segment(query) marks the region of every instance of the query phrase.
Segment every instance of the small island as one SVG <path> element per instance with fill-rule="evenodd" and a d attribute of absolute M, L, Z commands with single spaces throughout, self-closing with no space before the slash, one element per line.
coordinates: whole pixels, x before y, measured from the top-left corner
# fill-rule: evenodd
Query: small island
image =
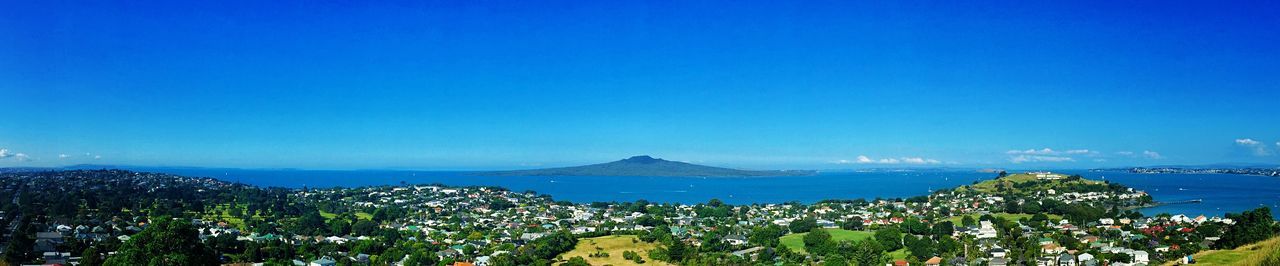
<path fill-rule="evenodd" d="M 476 173 L 480 175 L 493 176 L 650 176 L 673 177 L 759 177 L 813 175 L 816 171 L 798 170 L 745 170 L 708 166 L 665 160 L 644 155 L 640 155 L 617 161 L 605 163 L 571 167 L 504 171 L 484 172 Z"/>

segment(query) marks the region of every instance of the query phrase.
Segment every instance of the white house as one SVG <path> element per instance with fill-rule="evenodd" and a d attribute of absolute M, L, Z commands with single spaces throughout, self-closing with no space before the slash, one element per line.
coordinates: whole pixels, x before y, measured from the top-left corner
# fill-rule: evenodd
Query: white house
<path fill-rule="evenodd" d="M 1138 263 L 1143 263 L 1141 264 L 1149 263 L 1149 256 L 1148 252 L 1139 250 L 1140 251 L 1135 251 L 1131 254 L 1133 259 L 1133 262 Z"/>

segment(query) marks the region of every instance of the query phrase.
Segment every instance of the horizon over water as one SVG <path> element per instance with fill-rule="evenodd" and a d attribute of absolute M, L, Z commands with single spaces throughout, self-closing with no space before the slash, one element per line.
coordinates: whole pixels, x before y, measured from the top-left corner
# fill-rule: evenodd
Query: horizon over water
<path fill-rule="evenodd" d="M 187 176 L 207 177 L 265 187 L 311 188 L 352 187 L 409 184 L 442 184 L 448 186 L 487 186 L 500 187 L 518 192 L 529 191 L 549 195 L 554 199 L 582 203 L 601 201 L 634 201 L 642 199 L 652 202 L 697 204 L 717 199 L 729 204 L 782 203 L 795 201 L 808 204 L 827 199 L 851 199 L 902 198 L 929 194 L 933 190 L 951 188 L 993 178 L 995 174 L 972 171 L 882 172 L 827 172 L 808 176 L 756 177 L 548 176 L 480 176 L 454 171 L 348 170 L 269 170 L 264 169 L 141 168 L 132 170 L 162 172 Z M 1260 176 L 1213 174 L 1140 174 L 1120 172 L 1091 172 L 1084 170 L 1058 170 L 1062 173 L 1081 175 L 1088 179 L 1116 182 L 1149 193 L 1159 202 L 1176 202 L 1200 199 L 1202 203 L 1172 204 L 1140 209 L 1146 215 L 1165 213 L 1175 214 L 1219 216 L 1265 206 L 1275 209 L 1280 205 L 1280 178 Z M 1280 212 L 1273 211 L 1273 216 L 1280 218 Z"/>

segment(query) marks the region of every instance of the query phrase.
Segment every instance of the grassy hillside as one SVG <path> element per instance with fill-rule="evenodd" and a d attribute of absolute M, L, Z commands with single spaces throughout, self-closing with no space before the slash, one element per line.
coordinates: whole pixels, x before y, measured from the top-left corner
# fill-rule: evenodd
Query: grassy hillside
<path fill-rule="evenodd" d="M 1030 214 L 1023 214 L 1001 213 L 994 213 L 990 215 L 995 217 L 1002 218 L 1012 221 L 1016 221 L 1025 218 L 1029 219 L 1034 215 Z M 945 219 L 950 221 L 957 226 L 961 226 L 962 222 L 963 216 L 955 216 Z M 1050 221 L 1057 221 L 1062 219 L 1062 215 L 1050 214 L 1046 214 Z M 976 222 L 982 215 L 968 215 L 973 217 Z"/>
<path fill-rule="evenodd" d="M 984 193 L 994 193 L 998 191 L 1010 191 L 1017 193 L 1036 191 L 1043 191 L 1049 189 L 1053 189 L 1071 185 L 1094 185 L 1105 184 L 1101 181 L 1084 179 L 1072 180 L 1065 179 L 1049 180 L 1042 180 L 1034 175 L 1023 173 L 1019 174 L 1011 174 L 1002 178 L 987 180 L 971 185 L 963 186 L 955 189 L 959 191 L 968 190 L 973 190 Z M 1034 181 L 1034 185 L 1023 187 L 1024 183 L 1030 183 Z M 1065 177 L 1065 174 L 1060 174 Z"/>
<path fill-rule="evenodd" d="M 1275 237 L 1255 244 L 1247 245 L 1231 250 L 1210 250 L 1200 252 L 1192 256 L 1198 262 L 1194 265 L 1238 265 L 1242 266 L 1255 265 L 1264 265 L 1268 256 L 1280 257 L 1280 237 Z M 1169 262 L 1163 265 L 1176 265 L 1176 262 Z"/>
<path fill-rule="evenodd" d="M 828 232 L 832 236 L 832 240 L 837 242 L 844 241 L 858 241 L 873 237 L 874 232 L 866 231 L 855 231 L 840 229 L 822 229 Z M 803 237 L 809 233 L 797 233 L 793 234 L 789 234 L 781 237 L 780 242 L 791 250 L 799 252 L 804 252 L 804 246 Z"/>
<path fill-rule="evenodd" d="M 649 243 L 639 240 L 636 236 L 630 235 L 624 235 L 622 236 L 606 236 L 580 239 L 574 249 L 559 256 L 565 260 L 577 256 L 584 258 L 590 265 L 613 265 L 617 266 L 626 265 L 672 265 L 664 262 L 648 259 L 648 251 L 655 249 L 659 247 L 657 243 Z M 623 251 L 631 251 L 639 253 L 645 260 L 645 264 L 638 264 L 623 257 Z M 609 257 L 591 257 L 590 255 L 599 252 L 607 253 Z"/>

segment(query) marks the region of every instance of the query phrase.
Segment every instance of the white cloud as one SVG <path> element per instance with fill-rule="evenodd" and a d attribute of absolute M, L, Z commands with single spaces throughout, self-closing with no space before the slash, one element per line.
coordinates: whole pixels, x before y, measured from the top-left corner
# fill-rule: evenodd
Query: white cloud
<path fill-rule="evenodd" d="M 1078 149 L 1074 150 L 1070 150 L 1066 151 L 1066 154 L 1089 154 L 1091 155 L 1099 153 L 1097 151 L 1093 151 L 1086 149 Z"/>
<path fill-rule="evenodd" d="M 18 161 L 29 161 L 30 159 L 30 157 L 24 153 L 17 153 L 12 156 Z"/>
<path fill-rule="evenodd" d="M 1149 159 L 1161 159 L 1163 158 L 1162 155 L 1157 152 L 1147 150 L 1143 152 L 1143 156 Z"/>
<path fill-rule="evenodd" d="M 1268 147 L 1259 141 L 1248 138 L 1241 139 L 1236 139 L 1235 144 L 1248 150 L 1255 156 L 1270 156 L 1271 152 Z M 1277 145 L 1280 145 L 1280 142 L 1277 142 Z"/>
<path fill-rule="evenodd" d="M 1133 156 L 1134 154 L 1134 152 L 1128 151 L 1119 151 L 1121 152 L 1116 152 L 1116 154 L 1124 156 Z"/>
<path fill-rule="evenodd" d="M 70 157 L 70 155 L 64 154 L 60 154 L 58 155 L 59 159 L 65 159 Z"/>
<path fill-rule="evenodd" d="M 6 149 L 0 148 L 0 159 L 1 159 L 13 156 L 8 149 Z"/>
<path fill-rule="evenodd" d="M 910 158 L 903 158 L 902 161 L 909 164 L 922 164 L 926 163 L 925 159 L 917 157 L 914 157 Z"/>
<path fill-rule="evenodd" d="M 939 164 L 944 163 L 941 160 L 918 157 L 883 158 L 876 159 L 863 155 L 858 155 L 854 161 L 844 160 L 835 161 L 836 163 L 845 164 L 849 163 L 866 164 L 897 164 L 901 163 L 910 164 Z"/>
<path fill-rule="evenodd" d="M 1023 154 L 1024 155 L 1013 156 L 1008 160 L 1013 163 L 1036 162 L 1074 162 L 1075 158 L 1060 156 L 1029 155 Z"/>
<path fill-rule="evenodd" d="M 101 156 L 99 155 L 95 155 L 94 154 L 93 159 L 101 159 Z"/>
<path fill-rule="evenodd" d="M 1260 142 L 1249 138 L 1245 138 L 1243 139 L 1236 139 L 1235 142 L 1236 144 L 1249 146 L 1256 145 L 1260 144 Z"/>
<path fill-rule="evenodd" d="M 1049 148 L 1045 148 L 1038 150 L 1034 149 L 1022 150 L 1010 150 L 1006 152 L 1006 154 L 1017 155 L 1015 154 L 1038 155 L 1049 155 L 1058 154 L 1058 152 L 1053 150 Z"/>

